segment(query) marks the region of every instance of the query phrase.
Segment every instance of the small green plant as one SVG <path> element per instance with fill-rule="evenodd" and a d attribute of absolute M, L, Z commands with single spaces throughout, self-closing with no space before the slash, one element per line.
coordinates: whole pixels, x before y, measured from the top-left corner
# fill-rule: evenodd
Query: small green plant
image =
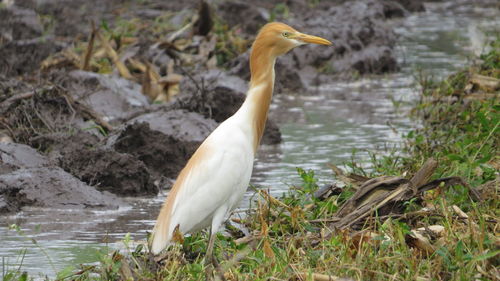
<path fill-rule="evenodd" d="M 242 36 L 241 31 L 238 27 L 234 28 L 229 28 L 229 26 L 220 19 L 216 17 L 214 23 L 213 31 L 216 38 L 215 53 L 217 61 L 217 66 L 224 66 L 228 62 L 246 51 L 250 46 L 250 40 L 246 39 Z"/>

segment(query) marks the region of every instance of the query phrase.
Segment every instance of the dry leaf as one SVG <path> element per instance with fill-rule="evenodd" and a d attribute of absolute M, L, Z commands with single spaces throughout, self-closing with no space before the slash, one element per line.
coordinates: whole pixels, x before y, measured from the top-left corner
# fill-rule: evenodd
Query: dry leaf
<path fill-rule="evenodd" d="M 175 84 L 168 87 L 166 95 L 167 96 L 167 100 L 165 101 L 169 101 L 180 92 L 180 88 L 179 84 Z"/>
<path fill-rule="evenodd" d="M 331 275 L 322 274 L 316 273 L 310 273 L 302 272 L 297 274 L 298 279 L 302 281 L 308 280 L 321 281 L 354 281 L 353 279 L 344 277 L 339 277 Z M 308 279 L 310 277 L 313 279 Z"/>
<path fill-rule="evenodd" d="M 142 93 L 147 96 L 152 100 L 156 100 L 156 99 L 159 95 L 163 93 L 163 88 L 161 84 L 159 84 L 159 77 L 158 73 L 154 70 L 152 65 L 148 63 L 146 65 L 146 70 L 143 75 L 142 84 Z"/>
<path fill-rule="evenodd" d="M 430 243 L 428 239 L 421 234 L 416 231 L 412 230 L 411 233 L 406 235 L 405 238 L 406 243 L 411 247 L 418 249 L 424 256 L 432 255 L 435 251 L 435 247 Z"/>
<path fill-rule="evenodd" d="M 430 225 L 432 226 L 417 228 L 419 229 L 415 230 L 421 234 L 427 233 L 425 232 L 430 231 L 434 234 L 432 235 L 434 235 L 438 237 L 442 237 L 444 234 L 445 229 L 444 226 L 438 225 Z"/>
<path fill-rule="evenodd" d="M 135 70 L 139 71 L 143 73 L 146 72 L 147 68 L 147 66 L 143 63 L 138 60 L 137 60 L 133 58 L 130 58 L 126 61 L 128 61 L 132 69 Z"/>
<path fill-rule="evenodd" d="M 64 49 L 64 50 L 49 57 L 42 61 L 41 66 L 41 70 L 46 70 L 52 68 L 58 68 L 67 67 L 69 66 L 75 68 L 79 68 L 80 62 L 80 58 L 75 52 L 70 49 Z"/>
<path fill-rule="evenodd" d="M 352 247 L 357 250 L 364 243 L 372 243 L 377 245 L 379 244 L 381 240 L 374 240 L 374 238 L 380 236 L 378 233 L 369 231 L 361 231 L 356 233 L 351 236 Z"/>
<path fill-rule="evenodd" d="M 466 213 L 461 210 L 458 206 L 454 205 L 453 204 L 452 208 L 455 213 L 461 218 L 464 219 L 468 219 L 469 217 Z"/>
<path fill-rule="evenodd" d="M 263 244 L 263 249 L 265 256 L 271 259 L 274 259 L 275 257 L 274 251 L 273 251 L 269 242 L 268 239 L 264 239 Z"/>
<path fill-rule="evenodd" d="M 180 232 L 179 227 L 179 225 L 177 225 L 174 230 L 172 238 L 172 241 L 176 242 L 180 244 L 183 244 L 184 242 L 184 235 Z"/>

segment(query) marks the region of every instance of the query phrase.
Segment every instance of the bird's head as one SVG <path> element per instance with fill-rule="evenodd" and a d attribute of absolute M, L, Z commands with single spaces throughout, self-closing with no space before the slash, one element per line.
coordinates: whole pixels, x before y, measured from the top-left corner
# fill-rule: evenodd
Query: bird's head
<path fill-rule="evenodd" d="M 333 44 L 329 41 L 320 37 L 310 35 L 299 32 L 293 28 L 285 24 L 277 22 L 272 22 L 263 26 L 258 34 L 254 44 L 254 48 L 257 43 L 261 47 L 270 49 L 273 56 L 278 56 L 286 53 L 295 47 L 308 43 L 324 45 L 331 45 Z"/>

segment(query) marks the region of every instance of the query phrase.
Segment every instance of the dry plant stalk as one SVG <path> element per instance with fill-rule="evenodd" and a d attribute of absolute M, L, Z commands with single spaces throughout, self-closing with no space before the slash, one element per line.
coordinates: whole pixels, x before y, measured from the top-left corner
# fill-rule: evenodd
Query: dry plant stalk
<path fill-rule="evenodd" d="M 158 73 L 154 70 L 152 65 L 150 63 L 146 63 L 146 68 L 144 74 L 143 72 L 142 87 L 142 93 L 147 96 L 152 100 L 155 100 L 162 94 L 163 90 L 159 82 L 160 77 Z"/>
<path fill-rule="evenodd" d="M 349 278 L 344 278 L 331 275 L 322 274 L 318 273 L 312 273 L 310 274 L 305 272 L 301 272 L 297 274 L 297 278 L 302 281 L 311 280 L 307 277 L 312 277 L 312 280 L 317 281 L 350 281 L 354 279 Z"/>
<path fill-rule="evenodd" d="M 92 56 L 93 48 L 94 48 L 95 36 L 97 32 L 97 30 L 93 21 L 91 23 L 91 27 L 92 29 L 87 47 L 82 60 L 83 63 L 81 67 L 82 70 L 87 71 L 89 70 L 90 60 Z"/>
<path fill-rule="evenodd" d="M 443 178 L 428 182 L 437 167 L 437 162 L 433 159 L 429 159 L 421 168 L 410 180 L 399 177 L 391 177 L 385 176 L 371 179 L 363 183 L 352 197 L 343 204 L 335 214 L 333 218 L 338 219 L 329 224 L 329 228 L 336 229 L 352 228 L 358 229 L 364 225 L 369 217 L 376 211 L 379 218 L 387 218 L 401 214 L 403 210 L 403 203 L 414 198 L 420 198 L 423 192 L 437 187 L 441 184 L 448 186 L 456 184 L 466 184 L 461 178 L 455 177 Z M 325 238 L 330 238 L 334 232 L 330 231 Z"/>
<path fill-rule="evenodd" d="M 109 42 L 101 33 L 97 31 L 96 33 L 101 43 L 105 49 L 107 54 L 112 61 L 116 66 L 121 76 L 127 79 L 132 80 L 133 80 L 133 76 L 130 73 L 128 69 L 124 64 L 125 63 L 121 62 L 118 55 Z"/>
<path fill-rule="evenodd" d="M 473 74 L 470 80 L 471 83 L 474 84 L 478 85 L 480 89 L 483 89 L 487 91 L 494 91 L 498 89 L 500 89 L 500 79 L 495 79 L 497 78 L 476 74 L 477 73 Z"/>

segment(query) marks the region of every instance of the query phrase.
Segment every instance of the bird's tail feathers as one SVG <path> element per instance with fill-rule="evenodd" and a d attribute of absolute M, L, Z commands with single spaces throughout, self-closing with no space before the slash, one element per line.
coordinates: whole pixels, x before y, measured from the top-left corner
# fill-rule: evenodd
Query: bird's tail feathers
<path fill-rule="evenodd" d="M 170 244 L 172 238 L 172 234 L 169 228 L 170 221 L 167 216 L 162 216 L 161 213 L 158 218 L 152 234 L 149 240 L 149 246 L 153 254 L 156 255 L 158 254 Z M 162 211 L 163 213 L 163 208 Z"/>

